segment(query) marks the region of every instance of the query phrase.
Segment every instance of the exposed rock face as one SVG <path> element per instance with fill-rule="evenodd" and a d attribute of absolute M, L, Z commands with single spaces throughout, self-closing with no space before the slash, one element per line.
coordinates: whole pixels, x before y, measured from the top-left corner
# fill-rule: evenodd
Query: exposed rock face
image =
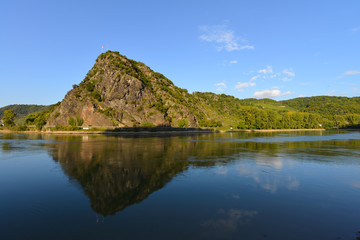
<path fill-rule="evenodd" d="M 180 121 L 185 122 L 185 126 L 195 127 L 199 124 L 194 105 L 195 98 L 185 90 L 177 87 L 168 79 L 161 74 L 153 71 L 142 63 L 128 59 L 117 52 L 109 52 L 100 55 L 95 64 L 81 83 L 68 92 L 64 99 L 51 115 L 46 126 L 64 125 L 69 125 L 69 119 L 79 117 L 84 120 L 83 126 L 97 126 L 108 127 L 113 126 L 118 127 L 149 126 L 178 126 Z"/>

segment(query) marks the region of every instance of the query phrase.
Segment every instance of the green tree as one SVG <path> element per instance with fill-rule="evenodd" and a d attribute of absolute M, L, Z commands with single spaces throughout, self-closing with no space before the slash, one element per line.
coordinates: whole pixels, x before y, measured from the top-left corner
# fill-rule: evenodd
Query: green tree
<path fill-rule="evenodd" d="M 177 124 L 178 124 L 178 127 L 183 128 L 184 127 L 188 127 L 188 125 L 189 123 L 187 118 L 179 120 Z"/>
<path fill-rule="evenodd" d="M 5 110 L 4 112 L 3 119 L 2 117 L 3 122 L 6 127 L 10 127 L 14 125 L 15 123 L 15 113 L 14 111 L 10 109 L 11 110 Z"/>
<path fill-rule="evenodd" d="M 84 118 L 83 120 L 79 115 L 76 115 L 76 125 L 78 126 L 82 126 L 84 122 Z"/>
<path fill-rule="evenodd" d="M 72 117 L 70 117 L 68 121 L 69 125 L 74 127 L 75 125 L 76 127 L 76 120 Z"/>

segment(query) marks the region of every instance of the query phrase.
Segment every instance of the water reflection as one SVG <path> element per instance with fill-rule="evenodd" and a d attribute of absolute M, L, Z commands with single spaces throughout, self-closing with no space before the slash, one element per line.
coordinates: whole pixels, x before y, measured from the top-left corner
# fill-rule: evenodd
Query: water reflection
<path fill-rule="evenodd" d="M 214 233 L 222 235 L 222 234 L 235 231 L 238 230 L 238 226 L 243 224 L 244 223 L 251 221 L 251 218 L 256 217 L 254 216 L 258 215 L 258 211 L 251 210 L 237 209 L 230 209 L 226 211 L 224 209 L 220 209 L 214 219 L 207 220 L 201 224 L 202 227 L 206 229 L 206 234 L 211 237 Z"/>
<path fill-rule="evenodd" d="M 289 158 L 293 157 L 293 161 L 315 161 L 327 164 L 345 164 L 355 158 L 360 156 L 360 139 L 351 137 L 347 140 L 329 134 L 327 141 L 312 141 L 319 136 L 309 132 L 293 134 L 257 133 L 251 134 L 210 134 L 186 136 L 157 136 L 141 137 L 137 136 L 117 137 L 85 135 L 81 136 L 61 135 L 16 135 L 12 134 L 0 136 L 2 152 L 10 152 L 22 146 L 22 141 L 33 140 L 32 145 L 45 147 L 53 159 L 60 164 L 64 172 L 72 181 L 76 181 L 90 200 L 91 206 L 94 211 L 105 216 L 113 214 L 129 206 L 141 202 L 154 192 L 162 188 L 177 175 L 188 170 L 189 166 L 197 168 L 216 168 L 217 175 L 227 175 L 232 164 L 236 164 L 237 175 L 253 180 L 251 186 L 258 187 L 275 195 L 280 188 L 292 191 L 297 190 L 301 185 L 300 181 L 289 173 L 279 174 L 284 168 L 284 155 L 287 155 L 286 164 L 294 164 Z M 203 223 L 204 227 L 223 225 L 222 229 L 232 229 L 244 219 L 248 219 L 257 214 L 255 210 L 232 209 L 219 211 L 220 220 L 208 220 Z M 359 188 L 359 182 L 351 183 L 355 188 Z M 234 200 L 242 197 L 234 193 Z M 352 155 L 351 159 L 346 158 L 347 154 Z M 302 137 L 302 142 L 297 138 Z"/>
<path fill-rule="evenodd" d="M 85 136 L 86 141 L 81 137 L 73 137 L 70 141 L 69 137 L 56 137 L 57 143 L 51 146 L 51 155 L 55 161 L 60 163 L 64 171 L 69 177 L 78 181 L 86 194 L 90 199 L 92 208 L 97 212 L 103 215 L 113 214 L 135 203 L 138 203 L 145 199 L 151 193 L 161 188 L 178 173 L 186 170 L 187 166 L 185 155 L 188 149 L 188 144 L 175 144 L 173 138 L 110 138 L 102 139 Z"/>

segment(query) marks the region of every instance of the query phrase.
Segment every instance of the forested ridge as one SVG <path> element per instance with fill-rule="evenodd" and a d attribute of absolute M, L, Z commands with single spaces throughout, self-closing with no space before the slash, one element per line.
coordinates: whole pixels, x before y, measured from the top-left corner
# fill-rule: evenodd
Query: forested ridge
<path fill-rule="evenodd" d="M 5 106 L 0 108 L 0 120 L 3 117 L 5 110 L 13 110 L 16 116 L 15 121 L 18 124 L 22 124 L 25 120 L 26 116 L 31 113 L 35 113 L 44 111 L 48 109 L 50 107 L 45 105 L 25 104 L 13 104 L 15 105 L 11 105 Z"/>
<path fill-rule="evenodd" d="M 195 96 L 200 99 L 201 106 L 207 110 L 209 117 L 238 129 L 291 129 L 314 128 L 358 128 L 360 123 L 360 97 L 355 97 L 351 98 L 343 97 L 321 96 L 297 98 L 283 101 L 277 101 L 270 99 L 240 99 L 224 94 L 205 93 L 195 92 Z"/>

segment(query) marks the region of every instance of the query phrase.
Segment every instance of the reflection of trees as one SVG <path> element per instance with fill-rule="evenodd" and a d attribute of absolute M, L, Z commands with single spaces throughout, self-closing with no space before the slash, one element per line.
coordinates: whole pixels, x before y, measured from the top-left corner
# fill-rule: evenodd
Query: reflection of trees
<path fill-rule="evenodd" d="M 189 164 L 198 167 L 206 167 L 218 165 L 225 165 L 234 160 L 242 162 L 242 159 L 253 160 L 258 164 L 271 168 L 282 170 L 282 155 L 293 156 L 297 159 L 314 161 L 323 158 L 315 157 L 310 157 L 315 155 L 327 157 L 347 154 L 345 149 L 354 150 L 359 149 L 360 140 L 342 141 L 271 141 L 266 137 L 273 137 L 274 134 L 257 134 L 235 134 L 231 138 L 230 135 L 210 134 L 190 136 L 134 137 L 113 137 L 85 135 L 81 136 L 60 136 L 52 135 L 42 136 L 47 140 L 54 140 L 55 143 L 49 144 L 51 156 L 60 163 L 65 173 L 71 178 L 79 182 L 85 193 L 89 198 L 92 206 L 95 211 L 104 215 L 113 214 L 135 203 L 139 203 L 146 198 L 153 192 L 162 188 L 177 174 L 187 169 Z M 289 189 L 296 189 L 299 183 L 294 179 L 289 179 Z M 270 180 L 265 182 L 270 186 L 276 184 Z"/>
<path fill-rule="evenodd" d="M 104 215 L 113 214 L 135 203 L 139 203 L 153 192 L 161 188 L 177 174 L 187 169 L 190 159 L 194 159 L 189 163 L 198 166 L 213 166 L 220 162 L 225 162 L 239 150 L 234 147 L 229 147 L 235 143 L 220 144 L 211 140 L 213 135 L 201 136 L 192 136 L 189 140 L 187 136 L 142 138 L 91 136 L 84 136 L 47 136 L 48 140 L 55 140 L 56 144 L 50 144 L 51 154 L 54 160 L 60 163 L 65 173 L 71 178 L 79 182 L 85 193 L 89 197 L 92 206 L 95 211 Z"/>
<path fill-rule="evenodd" d="M 59 144 L 55 144 L 51 154 L 55 160 L 60 162 L 65 173 L 79 182 L 90 199 L 92 207 L 95 211 L 104 215 L 111 214 L 123 209 L 128 206 L 142 201 L 151 193 L 161 188 L 176 174 L 186 169 L 187 165 L 184 159 L 184 145 L 173 144 L 173 139 L 163 138 L 111 138 L 104 141 L 97 138 L 91 138 L 86 141 L 82 141 L 81 137 L 73 137 L 72 141 Z"/>

